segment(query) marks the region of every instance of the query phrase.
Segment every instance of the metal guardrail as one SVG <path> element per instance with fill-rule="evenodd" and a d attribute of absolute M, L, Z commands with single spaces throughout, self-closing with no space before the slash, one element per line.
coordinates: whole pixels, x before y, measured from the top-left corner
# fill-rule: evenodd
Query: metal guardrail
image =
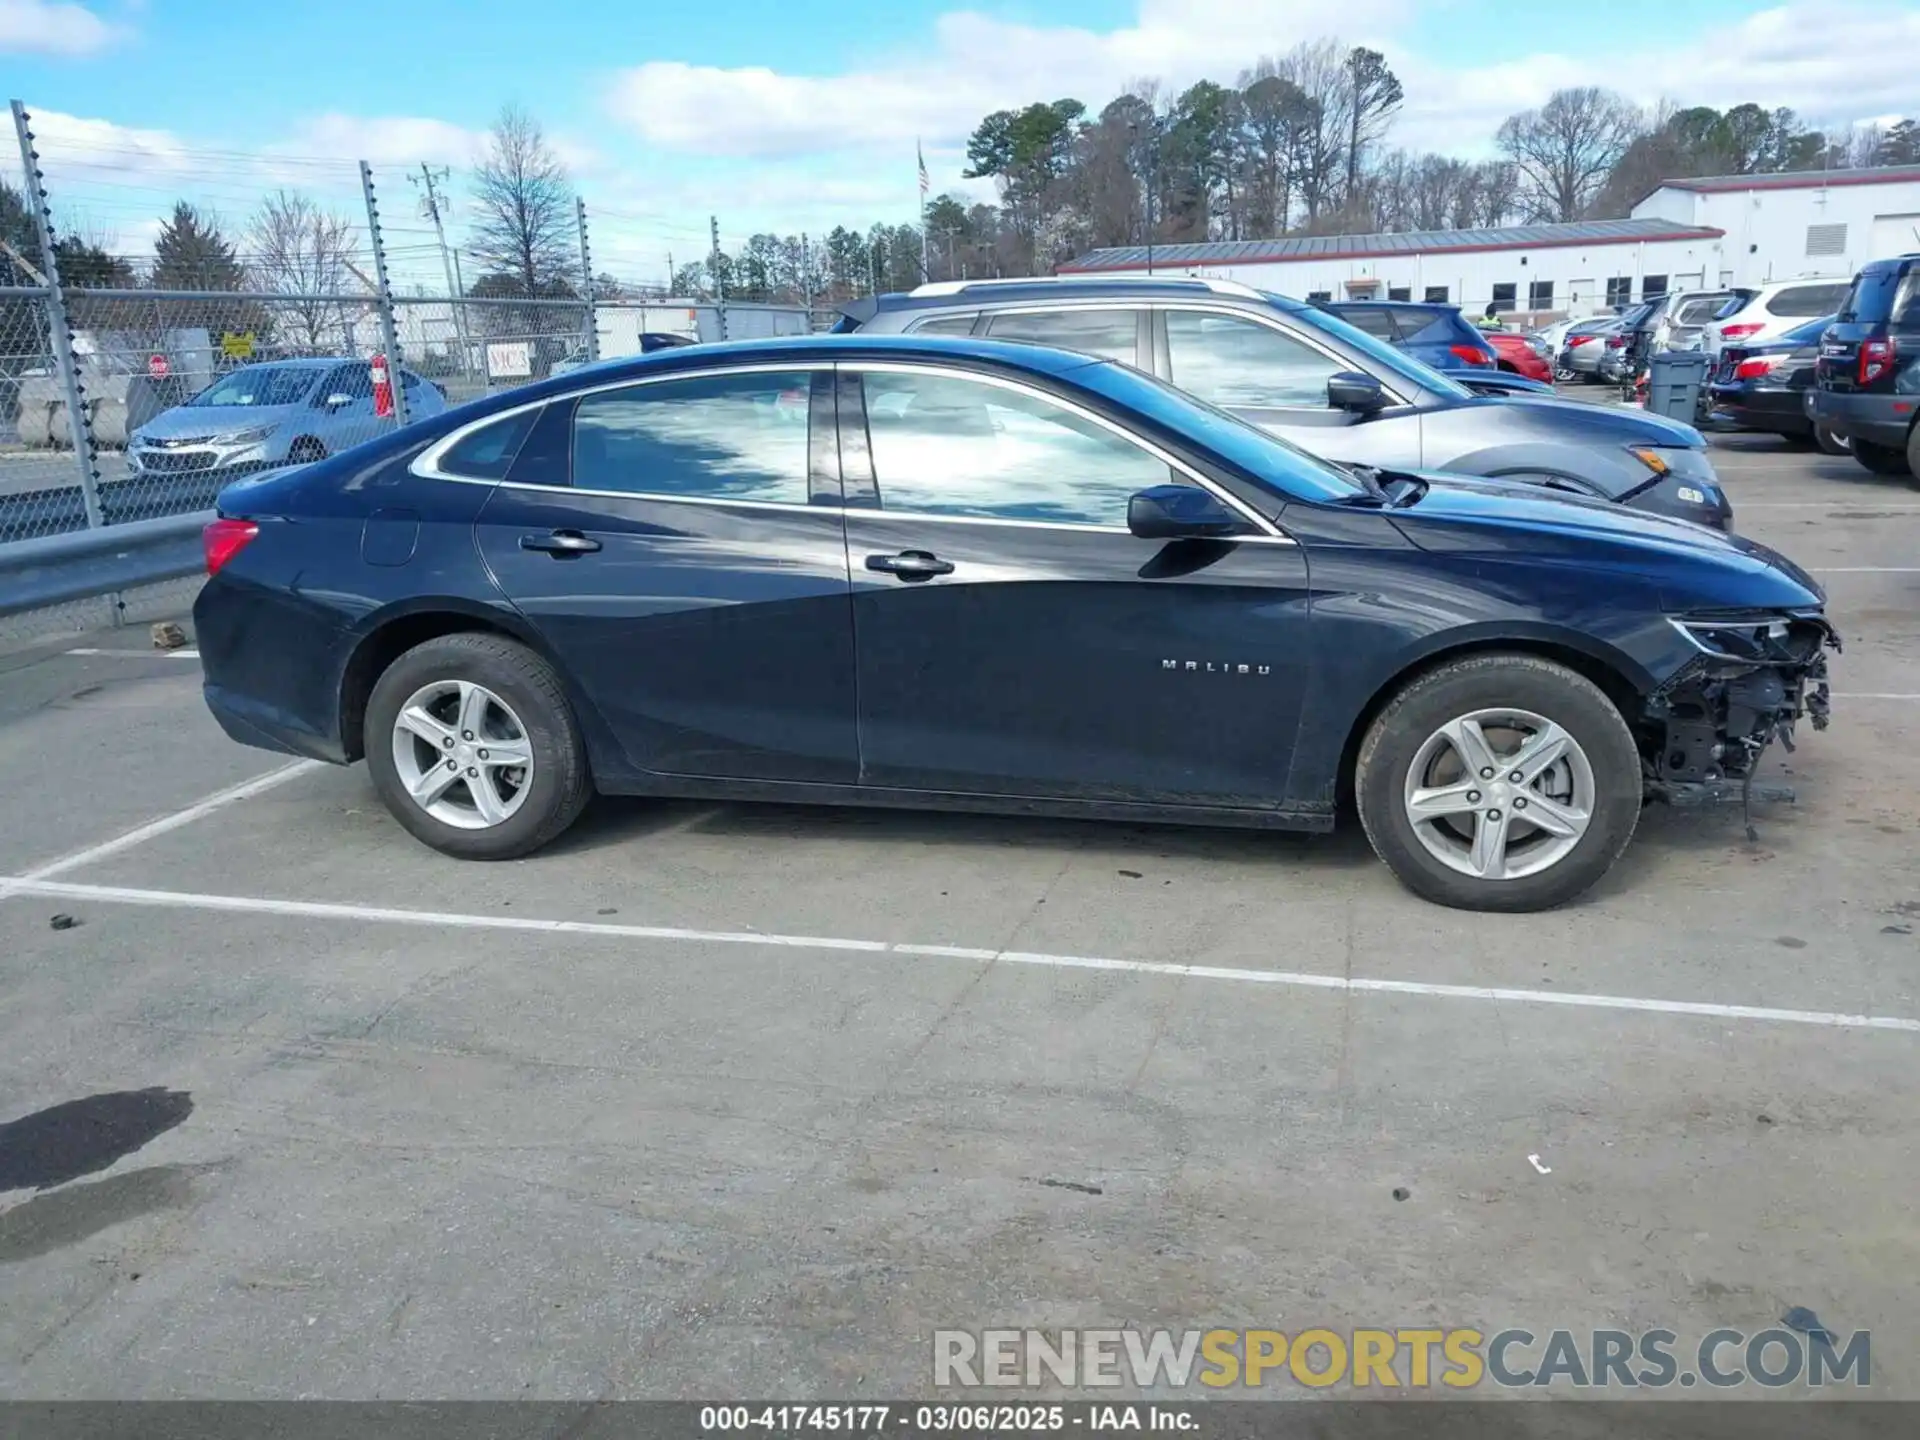
<path fill-rule="evenodd" d="M 42 537 L 0 547 L 0 617 L 194 575 L 203 567 L 202 529 L 215 515 L 209 510 Z"/>

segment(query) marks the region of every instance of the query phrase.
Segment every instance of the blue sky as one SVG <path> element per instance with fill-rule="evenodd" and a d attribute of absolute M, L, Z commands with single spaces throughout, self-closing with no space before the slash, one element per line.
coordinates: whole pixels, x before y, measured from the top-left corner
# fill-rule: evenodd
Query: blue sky
<path fill-rule="evenodd" d="M 1256 59 L 1326 35 L 1383 49 L 1408 89 L 1408 105 L 1388 143 L 1485 155 L 1500 119 L 1566 84 L 1609 84 L 1641 102 L 1789 104 L 1821 123 L 1846 123 L 1919 108 L 1920 0 L 1608 0 L 1604 6 L 1555 6 L 1536 0 L 935 0 L 734 0 L 723 6 L 567 0 L 538 9 L 518 0 L 419 0 L 373 7 L 245 6 L 201 0 L 0 0 L 0 72 L 42 119 L 49 176 L 90 224 L 137 250 L 168 187 L 191 191 L 230 214 L 270 180 L 350 196 L 351 160 L 364 153 L 396 187 L 402 166 L 422 159 L 464 168 L 502 102 L 519 102 L 542 121 L 602 219 L 595 231 L 612 268 L 657 269 L 669 247 L 693 254 L 715 212 L 730 243 L 755 229 L 801 230 L 913 217 L 915 135 L 923 138 L 936 188 L 987 189 L 959 182 L 966 131 L 987 109 L 1072 94 L 1097 107 L 1134 77 L 1156 73 L 1176 88 L 1203 76 L 1229 81 Z M 366 37 L 380 18 L 397 38 L 381 44 Z"/>

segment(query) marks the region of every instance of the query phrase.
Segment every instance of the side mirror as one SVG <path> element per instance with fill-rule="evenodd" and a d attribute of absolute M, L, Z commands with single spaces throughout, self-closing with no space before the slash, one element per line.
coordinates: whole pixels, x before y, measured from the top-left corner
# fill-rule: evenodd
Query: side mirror
<path fill-rule="evenodd" d="M 1239 533 L 1243 527 L 1241 521 L 1211 493 L 1193 486 L 1169 484 L 1149 488 L 1131 495 L 1128 507 L 1128 527 L 1133 536 L 1148 539 L 1221 538 Z"/>
<path fill-rule="evenodd" d="M 1380 382 L 1371 375 L 1355 371 L 1335 373 L 1328 381 L 1328 402 L 1330 407 L 1363 414 L 1377 411 L 1385 406 L 1386 398 Z"/>
<path fill-rule="evenodd" d="M 337 392 L 327 396 L 324 404 L 327 411 L 336 410 L 352 403 L 353 396 L 343 393 Z"/>

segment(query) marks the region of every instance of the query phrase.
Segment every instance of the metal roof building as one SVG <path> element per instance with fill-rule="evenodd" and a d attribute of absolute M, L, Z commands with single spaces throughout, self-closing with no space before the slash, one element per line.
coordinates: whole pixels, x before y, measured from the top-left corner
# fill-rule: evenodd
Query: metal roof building
<path fill-rule="evenodd" d="M 1533 316 L 1595 313 L 1646 294 L 1718 284 L 1723 230 L 1660 216 L 1628 219 L 1476 229 L 1296 237 L 1260 241 L 1218 242 L 1097 249 L 1059 268 L 1061 274 L 1190 274 L 1232 279 L 1304 299 L 1383 299 L 1436 301 L 1457 304 L 1477 315 L 1491 303 L 1502 311 Z"/>

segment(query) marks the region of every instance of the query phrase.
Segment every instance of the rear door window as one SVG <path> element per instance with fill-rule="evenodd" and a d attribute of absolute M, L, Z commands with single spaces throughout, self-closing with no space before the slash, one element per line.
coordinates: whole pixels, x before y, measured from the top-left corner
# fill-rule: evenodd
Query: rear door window
<path fill-rule="evenodd" d="M 1861 271 L 1855 278 L 1838 314 L 1838 321 L 1845 323 L 1874 324 L 1887 321 L 1893 316 L 1902 278 L 1899 268 L 1889 266 Z"/>
<path fill-rule="evenodd" d="M 1403 339 L 1409 343 L 1440 344 L 1468 341 L 1478 344 L 1481 336 L 1458 311 L 1450 308 L 1403 312 L 1400 318 Z"/>
<path fill-rule="evenodd" d="M 995 314 L 990 319 L 987 334 L 992 339 L 1049 345 L 1135 364 L 1138 357 L 1138 310 L 1122 308 L 1098 309 L 1073 309 L 1049 311 L 1024 311 Z"/>
<path fill-rule="evenodd" d="M 696 376 L 588 394 L 580 399 L 574 415 L 571 471 L 576 488 L 690 499 L 720 499 L 805 505 L 809 502 L 808 449 L 811 373 L 803 371 Z"/>

